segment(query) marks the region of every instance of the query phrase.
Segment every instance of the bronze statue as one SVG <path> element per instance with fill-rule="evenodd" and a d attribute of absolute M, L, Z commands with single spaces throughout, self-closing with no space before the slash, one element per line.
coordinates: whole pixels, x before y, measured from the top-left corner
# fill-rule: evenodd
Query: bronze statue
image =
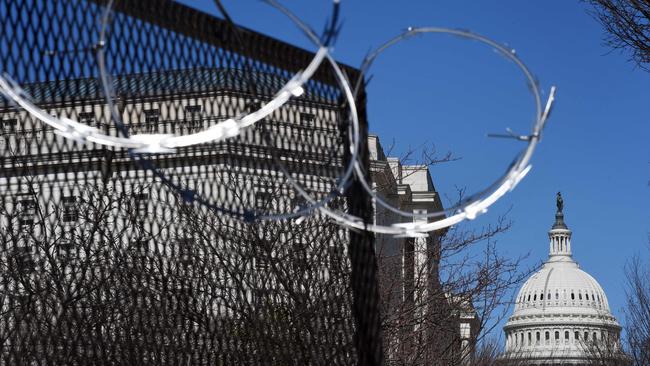
<path fill-rule="evenodd" d="M 559 213 L 563 212 L 563 199 L 561 195 L 561 192 L 558 191 L 557 194 L 556 202 L 557 210 Z"/>

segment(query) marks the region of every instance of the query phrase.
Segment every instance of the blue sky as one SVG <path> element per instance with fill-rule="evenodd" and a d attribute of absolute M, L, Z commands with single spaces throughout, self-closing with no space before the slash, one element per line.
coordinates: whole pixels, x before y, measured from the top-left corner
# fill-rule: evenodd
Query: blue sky
<path fill-rule="evenodd" d="M 499 247 L 504 253 L 514 256 L 531 253 L 527 264 L 534 265 L 546 258 L 548 250 L 547 232 L 553 222 L 555 192 L 561 190 L 564 196 L 566 220 L 573 232 L 574 257 L 605 289 L 613 312 L 620 319 L 625 296 L 623 266 L 633 254 L 646 252 L 649 231 L 650 163 L 648 109 L 650 102 L 650 74 L 635 67 L 624 53 L 610 50 L 602 44 L 602 28 L 587 12 L 588 5 L 577 0 L 473 2 L 469 1 L 440 2 L 432 1 L 343 1 L 342 13 L 344 26 L 335 50 L 336 59 L 357 67 L 366 53 L 409 26 L 442 26 L 472 30 L 512 47 L 538 78 L 545 93 L 553 85 L 557 86 L 557 103 L 533 162 L 533 170 L 516 190 L 497 203 L 490 212 L 476 221 L 478 225 L 493 222 L 497 215 L 511 208 L 512 230 L 499 239 Z M 463 159 L 454 163 L 432 168 L 436 188 L 444 195 L 453 195 L 455 185 L 474 191 L 481 188 L 503 171 L 521 145 L 514 141 L 485 138 L 486 133 L 503 131 L 507 126 L 524 133 L 532 124 L 533 104 L 523 79 L 513 65 L 487 48 L 476 43 L 443 36 L 422 36 L 389 50 L 376 64 L 372 71 L 374 77 L 368 88 L 369 128 L 388 145 L 395 141 L 395 154 L 425 143 L 434 144 L 440 152 L 450 151 Z M 222 0 L 235 21 L 247 27 L 309 49 L 314 49 L 288 21 L 271 8 L 255 0 Z M 327 0 L 292 1 L 283 2 L 316 29 L 321 30 L 330 7 Z M 217 10 L 211 0 L 187 1 L 188 4 L 213 13 Z"/>

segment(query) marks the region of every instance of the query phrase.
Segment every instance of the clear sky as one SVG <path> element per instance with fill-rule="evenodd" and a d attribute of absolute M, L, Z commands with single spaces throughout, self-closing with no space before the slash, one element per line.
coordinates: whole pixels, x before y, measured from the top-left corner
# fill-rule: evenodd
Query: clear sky
<path fill-rule="evenodd" d="M 490 213 L 475 220 L 477 224 L 490 223 L 499 214 L 511 208 L 509 216 L 514 222 L 513 229 L 499 239 L 499 249 L 511 256 L 531 253 L 527 264 L 534 265 L 546 258 L 548 251 L 547 231 L 553 223 L 555 192 L 561 190 L 564 196 L 566 222 L 573 231 L 573 251 L 582 268 L 593 275 L 604 287 L 614 314 L 620 319 L 625 296 L 623 266 L 633 254 L 646 251 L 650 229 L 650 186 L 649 110 L 650 104 L 650 74 L 634 67 L 627 56 L 602 45 L 602 27 L 587 13 L 588 5 L 576 0 L 532 1 L 419 1 L 342 0 L 344 25 L 335 50 L 336 59 L 357 67 L 366 53 L 409 26 L 441 26 L 471 30 L 513 47 L 538 78 L 545 93 L 553 85 L 557 86 L 557 104 L 532 163 L 532 171 L 516 190 L 497 203 Z M 368 88 L 369 130 L 379 135 L 386 146 L 395 141 L 394 155 L 424 143 L 435 144 L 440 152 L 450 151 L 463 159 L 455 163 L 433 167 L 433 177 L 438 190 L 444 195 L 453 195 L 455 185 L 474 191 L 481 188 L 503 171 L 521 145 L 514 141 L 485 138 L 487 132 L 502 132 L 507 126 L 523 134 L 529 129 L 533 118 L 532 99 L 521 76 L 513 65 L 489 49 L 474 42 L 443 36 L 424 36 L 409 41 L 385 53 L 372 70 L 374 77 Z M 222 0 L 235 21 L 247 27 L 309 49 L 314 49 L 283 16 L 256 0 Z M 328 0 L 286 0 L 285 4 L 318 30 L 322 29 L 329 10 Z M 211 0 L 184 0 L 188 4 L 215 14 L 216 9 Z"/>

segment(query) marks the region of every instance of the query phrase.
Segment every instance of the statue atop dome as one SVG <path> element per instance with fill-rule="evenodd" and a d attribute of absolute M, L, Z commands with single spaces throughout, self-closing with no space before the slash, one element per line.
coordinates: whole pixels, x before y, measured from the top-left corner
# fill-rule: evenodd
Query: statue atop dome
<path fill-rule="evenodd" d="M 552 228 L 553 229 L 568 229 L 564 221 L 564 216 L 563 212 L 564 204 L 563 198 L 561 194 L 562 193 L 558 191 L 556 195 L 556 204 L 557 210 L 555 216 L 555 222 Z"/>

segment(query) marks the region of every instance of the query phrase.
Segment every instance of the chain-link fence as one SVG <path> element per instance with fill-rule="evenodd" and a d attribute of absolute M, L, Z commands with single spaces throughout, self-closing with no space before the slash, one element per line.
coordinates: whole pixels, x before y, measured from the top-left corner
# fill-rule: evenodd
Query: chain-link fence
<path fill-rule="evenodd" d="M 0 96 L 0 339 L 0 363 L 49 365 L 274 364 L 379 364 L 382 359 L 373 235 L 345 229 L 319 214 L 277 220 L 272 218 L 306 210 L 310 204 L 294 190 L 295 183 L 326 204 L 368 219 L 372 209 L 368 197 L 354 180 L 338 189 L 350 160 L 349 107 L 330 67 L 324 63 L 303 87 L 305 92 L 231 139 L 153 154 L 73 140 L 56 132 L 33 113 Z M 313 54 L 167 0 L 119 0 L 109 14 L 103 1 L 63 0 L 0 0 L 0 71 L 20 84 L 31 103 L 44 113 L 98 129 L 108 136 L 163 134 L 188 135 L 257 110 L 313 59 Z M 363 90 L 357 101 L 361 118 L 361 141 L 366 141 Z M 350 79 L 358 78 L 358 70 L 343 68 Z M 361 162 L 367 165 L 368 158 L 362 143 Z M 100 61 L 107 71 L 100 74 Z"/>

